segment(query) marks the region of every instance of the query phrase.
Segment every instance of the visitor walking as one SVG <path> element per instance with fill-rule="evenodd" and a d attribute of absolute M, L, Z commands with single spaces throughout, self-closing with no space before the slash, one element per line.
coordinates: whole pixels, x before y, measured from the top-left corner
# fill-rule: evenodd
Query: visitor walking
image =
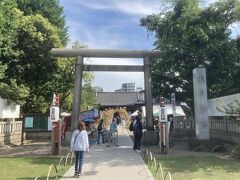
<path fill-rule="evenodd" d="M 133 128 L 134 140 L 134 144 L 133 149 L 137 151 L 137 152 L 141 152 L 140 149 L 141 140 L 142 136 L 142 132 L 143 128 L 141 120 L 141 114 L 139 111 L 138 116 L 136 116 L 133 122 Z"/>
<path fill-rule="evenodd" d="M 71 140 L 71 146 L 70 144 L 71 151 L 74 151 L 75 155 L 75 173 L 74 175 L 78 177 L 82 175 L 82 170 L 84 154 L 85 151 L 89 151 L 89 144 L 88 135 L 86 131 L 86 128 L 84 122 L 79 122 L 78 127 L 78 129 L 74 131 Z"/>
<path fill-rule="evenodd" d="M 97 144 L 100 144 L 100 135 L 102 138 L 102 143 L 104 143 L 104 137 L 103 133 L 104 125 L 103 120 L 102 118 L 97 128 L 98 134 L 98 140 Z"/>

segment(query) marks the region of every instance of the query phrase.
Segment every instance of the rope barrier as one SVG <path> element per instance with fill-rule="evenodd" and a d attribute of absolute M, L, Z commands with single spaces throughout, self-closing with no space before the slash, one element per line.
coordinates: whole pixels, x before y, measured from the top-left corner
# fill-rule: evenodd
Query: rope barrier
<path fill-rule="evenodd" d="M 155 178 L 156 176 L 159 168 L 160 168 L 160 172 L 161 178 L 163 180 L 164 178 L 163 171 L 161 163 L 160 162 L 157 166 L 157 168 L 155 174 Z"/>
<path fill-rule="evenodd" d="M 171 173 L 169 171 L 165 173 L 164 180 L 166 180 L 167 174 L 169 178 L 169 180 L 172 180 Z"/>
<path fill-rule="evenodd" d="M 72 152 L 73 153 L 69 153 L 65 156 L 62 156 L 57 166 L 55 164 L 51 164 L 49 168 L 47 176 L 47 180 L 48 180 L 53 167 L 54 167 L 55 171 L 56 180 L 58 177 L 58 172 L 62 172 L 61 171 L 65 172 L 69 161 L 69 164 L 72 164 L 72 161 L 74 153 Z M 62 170 L 60 170 L 60 166 L 63 164 L 64 165 L 64 169 Z M 38 180 L 39 178 L 43 178 L 43 176 L 39 176 L 34 179 L 34 180 Z M 67 160 L 70 158 L 70 161 Z M 64 163 L 64 164 L 62 163 L 63 161 Z"/>
<path fill-rule="evenodd" d="M 71 155 L 70 163 L 71 165 L 73 160 L 74 154 L 73 150 L 71 154 Z"/>
<path fill-rule="evenodd" d="M 39 176 L 37 177 L 33 180 L 38 180 L 39 178 L 43 178 L 43 176 Z"/>
<path fill-rule="evenodd" d="M 145 149 L 144 157 L 145 161 L 148 156 L 148 151 L 149 150 Z"/>
<path fill-rule="evenodd" d="M 219 147 L 223 147 L 224 149 L 224 146 L 222 145 L 218 145 L 216 146 L 211 149 L 211 152 L 213 152 Z"/>
<path fill-rule="evenodd" d="M 204 148 L 204 146 L 199 146 L 197 147 L 192 150 L 193 152 L 201 148 Z"/>
<path fill-rule="evenodd" d="M 145 152 L 144 157 L 147 163 L 148 164 L 149 164 L 151 170 L 152 166 L 153 165 L 154 165 L 155 177 L 156 178 L 158 172 L 160 171 L 160 179 L 162 180 L 166 180 L 166 179 L 168 176 L 170 180 L 172 180 L 171 174 L 168 170 L 165 174 L 164 176 L 163 169 L 161 163 L 158 163 L 157 165 L 156 159 L 157 158 L 153 157 L 152 153 L 146 149 Z"/>
<path fill-rule="evenodd" d="M 47 180 L 49 180 L 50 172 L 51 174 L 52 167 L 54 167 L 55 171 L 56 180 L 58 178 L 57 173 L 58 173 L 56 165 L 52 164 L 49 168 L 48 175 L 47 176 Z"/>
<path fill-rule="evenodd" d="M 151 163 L 153 158 L 153 157 L 151 152 L 149 152 L 150 161 L 148 162 Z"/>
<path fill-rule="evenodd" d="M 65 157 L 63 156 L 62 156 L 58 164 L 57 169 L 59 173 L 60 170 L 59 169 L 62 162 Z M 64 171 L 65 169 L 65 162 L 64 164 Z"/>
<path fill-rule="evenodd" d="M 155 157 L 153 159 L 153 163 L 155 168 L 155 170 L 157 165 Z"/>
<path fill-rule="evenodd" d="M 238 145 L 231 151 L 230 156 L 232 156 L 232 155 L 240 146 L 240 144 Z"/>
<path fill-rule="evenodd" d="M 68 153 L 65 159 L 64 170 L 65 172 L 66 170 L 66 168 L 69 156 L 71 153 Z"/>

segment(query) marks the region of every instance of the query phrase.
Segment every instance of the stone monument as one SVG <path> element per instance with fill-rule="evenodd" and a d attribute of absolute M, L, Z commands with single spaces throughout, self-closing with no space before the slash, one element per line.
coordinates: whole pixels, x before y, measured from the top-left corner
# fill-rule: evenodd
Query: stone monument
<path fill-rule="evenodd" d="M 207 93 L 206 74 L 206 69 L 203 67 L 200 67 L 193 69 L 193 79 L 194 99 L 195 118 L 196 132 L 196 138 L 199 140 L 209 140 L 210 136 L 209 135 L 209 123 L 208 119 L 207 102 Z"/>

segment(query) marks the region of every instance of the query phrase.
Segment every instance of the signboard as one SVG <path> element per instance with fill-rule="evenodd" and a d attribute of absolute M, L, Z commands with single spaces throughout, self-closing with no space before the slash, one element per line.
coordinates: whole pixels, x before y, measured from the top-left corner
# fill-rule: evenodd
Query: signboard
<path fill-rule="evenodd" d="M 160 107 L 160 109 L 159 118 L 160 122 L 167 122 L 167 109 L 164 107 Z"/>
<path fill-rule="evenodd" d="M 59 96 L 54 93 L 53 96 L 52 106 L 60 106 L 60 96 Z"/>
<path fill-rule="evenodd" d="M 92 121 L 97 118 L 99 117 L 99 111 L 96 109 L 90 109 L 92 110 L 82 112 L 80 113 L 79 118 L 80 121 Z"/>
<path fill-rule="evenodd" d="M 51 131 L 52 129 L 52 122 L 49 116 L 48 119 L 48 131 Z"/>
<path fill-rule="evenodd" d="M 55 122 L 59 120 L 59 107 L 53 107 L 55 106 L 51 107 L 50 112 L 50 118 L 52 122 Z"/>
<path fill-rule="evenodd" d="M 175 97 L 175 93 L 172 93 L 171 96 L 172 107 L 173 113 L 174 118 L 176 115 L 176 104 Z"/>
<path fill-rule="evenodd" d="M 33 117 L 26 117 L 25 120 L 25 128 L 33 128 Z"/>

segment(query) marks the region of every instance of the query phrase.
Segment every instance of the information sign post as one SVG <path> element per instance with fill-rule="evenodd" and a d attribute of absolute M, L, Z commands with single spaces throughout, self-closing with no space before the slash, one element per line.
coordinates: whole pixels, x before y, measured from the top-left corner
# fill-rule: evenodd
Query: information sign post
<path fill-rule="evenodd" d="M 160 119 L 159 124 L 159 137 L 160 141 L 159 142 L 160 148 L 160 152 L 163 153 L 167 154 L 169 151 L 169 130 L 168 126 L 167 113 L 166 109 L 164 105 L 164 100 L 162 96 L 160 96 L 160 106 L 159 121 Z"/>
<path fill-rule="evenodd" d="M 61 125 L 59 117 L 60 113 L 59 108 L 59 96 L 56 96 L 54 93 L 53 98 L 53 100 L 52 105 L 50 109 L 50 119 L 52 123 L 52 130 L 51 147 L 51 151 L 53 155 L 58 155 L 60 154 L 61 140 Z"/>

